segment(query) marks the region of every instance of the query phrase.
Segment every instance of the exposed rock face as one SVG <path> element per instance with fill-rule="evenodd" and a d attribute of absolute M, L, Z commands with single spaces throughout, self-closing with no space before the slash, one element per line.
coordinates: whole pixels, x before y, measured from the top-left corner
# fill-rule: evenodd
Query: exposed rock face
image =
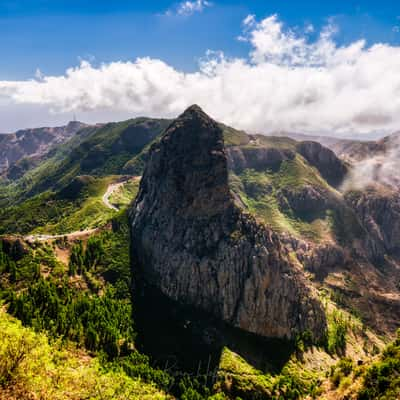
<path fill-rule="evenodd" d="M 48 128 L 25 129 L 12 134 L 0 135 L 0 174 L 24 157 L 38 156 L 44 154 L 51 146 L 62 143 L 71 137 L 86 125 L 77 121 L 73 121 L 65 126 L 60 127 Z M 12 175 L 19 176 L 19 171 L 15 170 Z"/>
<path fill-rule="evenodd" d="M 279 200 L 281 209 L 284 209 L 288 206 L 297 214 L 319 213 L 325 210 L 332 204 L 329 193 L 325 193 L 323 189 L 309 185 L 306 185 L 298 190 L 293 190 L 289 188 L 285 188 L 281 190 L 278 200 Z"/>
<path fill-rule="evenodd" d="M 363 225 L 377 246 L 381 248 L 385 252 L 400 256 L 400 200 L 398 192 L 385 188 L 378 191 L 371 188 L 363 192 L 351 192 L 346 195 L 346 199 L 355 211 Z"/>
<path fill-rule="evenodd" d="M 295 153 L 288 149 L 267 148 L 259 147 L 229 147 L 226 151 L 228 162 L 228 167 L 237 173 L 239 173 L 248 168 L 256 170 L 277 169 L 283 161 L 290 160 L 295 157 Z"/>
<path fill-rule="evenodd" d="M 328 183 L 334 186 L 337 186 L 341 184 L 347 172 L 347 166 L 337 157 L 333 151 L 323 146 L 319 142 L 306 141 L 304 142 L 300 142 L 296 147 L 299 152 L 309 163 L 317 168 L 323 178 L 324 177 Z"/>
<path fill-rule="evenodd" d="M 135 275 L 140 277 L 140 285 L 155 287 L 164 295 L 183 304 L 203 311 L 235 327 L 266 337 L 292 338 L 295 333 L 310 329 L 318 339 L 324 333 L 326 326 L 324 311 L 300 270 L 288 261 L 288 257 L 277 236 L 236 207 L 228 185 L 228 171 L 222 133 L 219 126 L 196 106 L 192 106 L 169 126 L 160 141 L 152 146 L 138 196 L 130 214 L 132 228 L 133 256 Z"/>

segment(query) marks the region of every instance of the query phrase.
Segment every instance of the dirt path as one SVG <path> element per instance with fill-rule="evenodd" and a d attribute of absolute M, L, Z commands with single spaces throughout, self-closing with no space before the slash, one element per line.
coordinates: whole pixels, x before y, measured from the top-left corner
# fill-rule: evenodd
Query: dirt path
<path fill-rule="evenodd" d="M 88 236 L 98 231 L 101 228 L 91 228 L 93 229 L 88 229 L 80 231 L 71 232 L 71 233 L 53 235 L 43 234 L 36 234 L 25 236 L 24 239 L 25 240 L 29 242 L 41 241 L 45 241 L 55 239 L 62 238 L 66 237 L 68 240 L 72 240 L 83 237 Z"/>

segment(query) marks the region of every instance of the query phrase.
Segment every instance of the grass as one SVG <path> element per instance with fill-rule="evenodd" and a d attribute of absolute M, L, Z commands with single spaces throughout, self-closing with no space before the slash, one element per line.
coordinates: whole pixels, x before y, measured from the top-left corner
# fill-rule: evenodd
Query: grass
<path fill-rule="evenodd" d="M 124 208 L 130 205 L 135 198 L 138 192 L 140 183 L 140 179 L 132 179 L 125 183 L 112 193 L 109 199 L 110 203 L 120 209 Z"/>
<path fill-rule="evenodd" d="M 322 375 L 307 369 L 293 355 L 278 374 L 273 374 L 258 370 L 250 365 L 247 361 L 237 354 L 233 352 L 228 348 L 224 348 L 221 355 L 218 373 L 218 379 L 216 384 L 214 390 L 222 392 L 230 396 L 230 398 L 253 399 L 297 399 L 304 398 L 308 395 L 315 396 L 318 392 L 318 383 Z"/>
<path fill-rule="evenodd" d="M 320 188 L 323 193 L 335 194 L 334 189 L 329 186 L 314 167 L 310 166 L 299 154 L 294 159 L 282 162 L 279 170 L 256 171 L 251 169 L 244 170 L 240 175 L 236 175 L 231 171 L 230 176 L 230 187 L 239 196 L 248 212 L 253 214 L 269 227 L 276 231 L 289 233 L 296 237 L 306 238 L 315 242 L 327 239 L 333 234 L 333 213 L 328 209 L 323 213 L 316 212 L 310 215 L 301 215 L 287 208 L 283 209 L 279 203 L 283 196 L 282 189 L 288 189 L 292 192 L 300 191 L 304 187 L 309 186 Z"/>
<path fill-rule="evenodd" d="M 248 144 L 249 140 L 249 136 L 243 131 L 237 130 L 221 123 L 219 125 L 223 132 L 223 134 L 225 146 L 233 146 L 244 145 Z"/>
<path fill-rule="evenodd" d="M 99 359 L 90 357 L 86 352 L 71 347 L 67 348 L 62 347 L 59 342 L 51 342 L 45 334 L 35 332 L 29 328 L 23 327 L 19 321 L 7 315 L 4 311 L 0 309 L 0 330 L 2 334 L 0 338 L 0 398 L 20 400 L 36 398 L 47 400 L 99 399 L 104 400 L 119 399 L 146 400 L 171 398 L 152 385 L 129 377 L 120 368 L 116 368 L 108 370 L 101 366 Z"/>
<path fill-rule="evenodd" d="M 69 141 L 52 149 L 37 166 L 29 170 L 19 179 L 15 181 L 0 181 L 0 206 L 9 206 L 11 202 L 16 203 L 27 199 L 46 191 L 57 191 L 72 181 L 76 176 L 88 174 L 99 177 L 125 173 L 124 166 L 144 149 L 163 131 L 170 121 L 161 119 L 155 120 L 144 118 L 136 118 L 131 120 L 83 129 Z M 137 174 L 141 174 L 145 163 L 141 162 L 137 166 Z"/>
<path fill-rule="evenodd" d="M 3 208 L 0 212 L 0 233 L 37 234 L 41 233 L 52 234 L 61 234 L 103 226 L 116 214 L 115 210 L 110 209 L 103 203 L 102 198 L 107 189 L 108 185 L 117 180 L 118 176 L 109 176 L 101 178 L 85 177 L 77 178 L 85 181 L 79 190 L 69 186 L 58 192 L 46 192 L 14 206 Z M 137 189 L 137 183 L 133 182 L 122 189 L 116 200 L 117 204 L 124 209 L 135 196 Z"/>

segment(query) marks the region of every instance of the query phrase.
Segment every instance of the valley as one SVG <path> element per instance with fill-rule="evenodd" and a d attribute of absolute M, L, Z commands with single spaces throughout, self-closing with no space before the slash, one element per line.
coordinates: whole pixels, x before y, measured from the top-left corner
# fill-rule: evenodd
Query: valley
<path fill-rule="evenodd" d="M 0 296 L 2 303 L 0 322 L 6 335 L 0 341 L 0 398 L 54 398 L 226 400 L 249 399 L 397 399 L 400 394 L 400 345 L 397 330 L 400 326 L 400 212 L 397 189 L 385 180 L 354 187 L 348 182 L 358 163 L 375 156 L 375 145 L 362 143 L 325 145 L 309 139 L 249 134 L 215 121 L 194 104 L 174 120 L 142 118 L 94 126 L 82 124 L 44 146 L 25 148 L 20 158 L 5 163 L 0 184 Z M 379 156 L 390 150 L 381 146 L 391 140 L 379 141 Z M 14 139 L 6 145 L 20 149 L 21 142 Z M 6 362 L 14 357 L 16 361 L 11 367 Z M 16 350 L 25 345 L 22 357 Z"/>

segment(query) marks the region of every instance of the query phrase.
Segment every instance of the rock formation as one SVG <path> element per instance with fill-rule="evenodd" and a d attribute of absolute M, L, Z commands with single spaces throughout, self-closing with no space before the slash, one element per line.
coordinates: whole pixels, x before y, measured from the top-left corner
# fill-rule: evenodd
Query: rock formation
<path fill-rule="evenodd" d="M 347 167 L 336 155 L 333 151 L 321 145 L 320 143 L 311 141 L 305 141 L 299 143 L 296 147 L 300 154 L 312 165 L 317 168 L 321 175 L 331 186 L 337 186 L 341 184 L 347 172 Z"/>
<path fill-rule="evenodd" d="M 319 339 L 324 334 L 326 326 L 324 310 L 304 276 L 302 270 L 290 261 L 287 252 L 275 234 L 236 206 L 228 184 L 228 166 L 221 128 L 197 106 L 192 106 L 169 126 L 159 141 L 152 145 L 138 195 L 130 213 L 134 276 L 140 276 L 140 285 L 155 287 L 165 296 L 180 303 L 208 313 L 232 326 L 265 337 L 293 338 L 297 332 L 309 330 Z"/>

